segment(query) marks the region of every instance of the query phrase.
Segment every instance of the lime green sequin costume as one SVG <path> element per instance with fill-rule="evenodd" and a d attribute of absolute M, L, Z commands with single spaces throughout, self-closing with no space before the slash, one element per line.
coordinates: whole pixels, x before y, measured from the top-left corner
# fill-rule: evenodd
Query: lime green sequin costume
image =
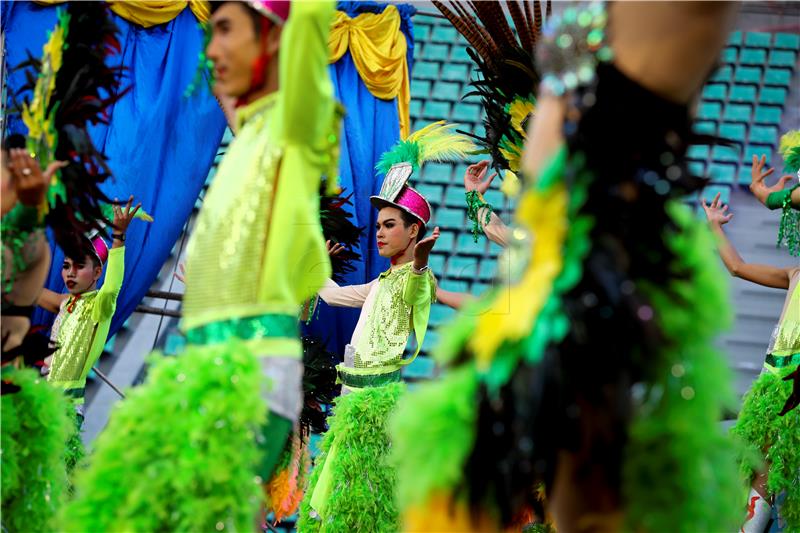
<path fill-rule="evenodd" d="M 329 431 L 325 434 L 322 446 L 323 452 L 317 461 L 301 510 L 298 531 L 395 531 L 399 529 L 398 511 L 394 499 L 394 470 L 388 463 L 388 454 L 391 448 L 386 423 L 404 389 L 401 379 L 401 369 L 416 357 L 424 340 L 431 304 L 435 297 L 435 279 L 430 271 L 420 274 L 413 272 L 411 262 L 385 272 L 369 285 L 352 287 L 326 287 L 319 295 L 330 304 L 356 307 L 363 304 L 361 316 L 348 350 L 354 352 L 352 363 L 345 354 L 345 364 L 338 366 L 340 379 L 349 391 L 337 400 Z M 413 331 L 417 345 L 414 355 L 406 360 L 402 358 L 409 336 Z"/>
<path fill-rule="evenodd" d="M 86 292 L 79 295 L 72 295 L 63 302 L 52 327 L 52 336 L 59 349 L 54 353 L 48 379 L 50 383 L 64 389 L 76 405 L 82 405 L 84 401 L 84 390 L 88 373 L 101 354 L 106 342 L 112 318 L 116 308 L 116 302 L 124 277 L 124 247 L 110 249 L 105 276 L 105 281 L 99 290 Z"/>

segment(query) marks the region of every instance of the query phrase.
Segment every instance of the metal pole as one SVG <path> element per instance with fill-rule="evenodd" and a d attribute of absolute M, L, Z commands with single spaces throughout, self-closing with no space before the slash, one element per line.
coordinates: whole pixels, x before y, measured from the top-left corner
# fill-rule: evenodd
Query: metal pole
<path fill-rule="evenodd" d="M 163 309 L 150 306 L 138 305 L 135 310 L 135 312 L 165 316 L 177 318 L 180 318 L 182 315 L 180 311 L 167 309 Z"/>
<path fill-rule="evenodd" d="M 156 298 L 170 300 L 178 301 L 182 301 L 183 297 L 183 294 L 166 291 L 156 290 L 147 290 L 146 297 Z"/>
<path fill-rule="evenodd" d="M 104 374 L 95 366 L 91 368 L 103 381 L 123 399 L 125 399 L 125 396 L 123 392 L 111 382 L 109 378 Z"/>

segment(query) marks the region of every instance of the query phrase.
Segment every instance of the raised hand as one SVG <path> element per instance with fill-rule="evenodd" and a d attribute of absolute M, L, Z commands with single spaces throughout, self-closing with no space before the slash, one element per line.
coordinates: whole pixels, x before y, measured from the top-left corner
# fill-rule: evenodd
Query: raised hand
<path fill-rule="evenodd" d="M 418 270 L 424 268 L 428 263 L 428 257 L 436 242 L 440 235 L 439 227 L 437 225 L 434 229 L 431 235 L 415 244 L 414 250 L 413 267 Z"/>
<path fill-rule="evenodd" d="M 132 210 L 132 205 L 134 197 L 131 195 L 128 200 L 126 205 L 123 207 L 119 205 L 119 200 L 115 197 L 115 203 L 113 206 L 114 217 L 113 222 L 115 233 L 125 234 L 131 221 L 142 206 L 139 202 Z"/>
<path fill-rule="evenodd" d="M 485 194 L 494 178 L 498 175 L 496 172 L 492 174 L 484 180 L 484 177 L 488 170 L 490 161 L 485 160 L 475 164 L 468 166 L 464 175 L 464 186 L 466 192 L 476 191 L 481 194 Z"/>
<path fill-rule="evenodd" d="M 766 200 L 770 193 L 782 190 L 788 181 L 792 179 L 792 175 L 784 175 L 772 186 L 765 185 L 765 178 L 774 172 L 774 168 L 764 170 L 766 163 L 766 155 L 759 158 L 753 154 L 751 172 L 751 181 L 749 188 L 754 195 L 762 204 L 766 204 Z"/>
<path fill-rule="evenodd" d="M 326 240 L 326 248 L 328 253 L 330 257 L 334 257 L 338 255 L 345 250 L 345 246 L 338 243 L 332 244 L 330 240 Z"/>
<path fill-rule="evenodd" d="M 29 206 L 39 206 L 44 200 L 46 191 L 56 170 L 67 165 L 67 162 L 57 161 L 50 163 L 47 168 L 43 171 L 36 160 L 30 155 L 25 148 L 10 149 L 9 156 L 11 160 L 9 167 L 11 171 L 17 197 L 22 204 Z"/>
<path fill-rule="evenodd" d="M 727 213 L 728 205 L 724 204 L 720 201 L 720 193 L 717 193 L 709 206 L 707 203 L 705 198 L 701 199 L 701 205 L 704 210 L 708 220 L 712 224 L 724 225 L 732 219 L 733 215 L 732 213 Z"/>

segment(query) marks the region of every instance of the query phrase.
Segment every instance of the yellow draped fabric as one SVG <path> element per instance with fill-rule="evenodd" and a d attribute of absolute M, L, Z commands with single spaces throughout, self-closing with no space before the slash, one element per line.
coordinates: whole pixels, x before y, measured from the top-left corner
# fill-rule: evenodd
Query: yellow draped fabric
<path fill-rule="evenodd" d="M 396 7 L 390 4 L 381 14 L 365 13 L 351 19 L 345 12 L 337 11 L 329 37 L 330 63 L 336 62 L 349 49 L 358 73 L 368 89 L 377 98 L 388 100 L 397 98 L 401 137 L 406 138 L 410 131 L 409 107 L 410 101 L 410 85 L 407 58 L 407 44 L 405 36 L 400 29 L 401 18 Z"/>
<path fill-rule="evenodd" d="M 113 12 L 127 21 L 146 27 L 150 27 L 168 22 L 173 19 L 188 6 L 200 22 L 206 22 L 211 14 L 208 0 L 108 0 Z M 37 4 L 49 5 L 62 3 L 66 0 L 37 0 Z"/>

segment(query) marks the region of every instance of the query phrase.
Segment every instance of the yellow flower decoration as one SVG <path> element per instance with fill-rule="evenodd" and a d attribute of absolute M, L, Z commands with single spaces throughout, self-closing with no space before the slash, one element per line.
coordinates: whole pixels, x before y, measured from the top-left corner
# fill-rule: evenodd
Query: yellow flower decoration
<path fill-rule="evenodd" d="M 487 370 L 496 352 L 503 342 L 520 340 L 530 333 L 532 326 L 551 293 L 553 284 L 562 269 L 563 263 L 562 255 L 568 228 L 568 194 L 564 184 L 556 184 L 546 191 L 528 190 L 521 199 L 516 215 L 517 224 L 526 229 L 534 236 L 530 244 L 531 248 L 530 261 L 520 280 L 500 289 L 484 314 L 479 317 L 474 333 L 469 342 L 480 370 Z"/>

